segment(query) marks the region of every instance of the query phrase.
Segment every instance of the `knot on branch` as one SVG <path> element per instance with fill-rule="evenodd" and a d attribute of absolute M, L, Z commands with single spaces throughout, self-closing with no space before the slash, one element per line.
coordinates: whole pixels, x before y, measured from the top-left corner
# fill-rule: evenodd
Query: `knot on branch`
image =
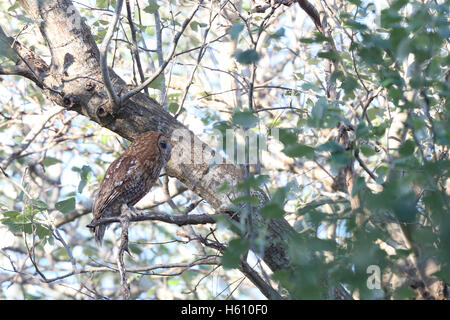
<path fill-rule="evenodd" d="M 80 108 L 80 100 L 76 95 L 72 94 L 65 94 L 63 98 L 63 106 L 68 110 L 75 110 Z"/>
<path fill-rule="evenodd" d="M 95 112 L 97 117 L 100 121 L 103 126 L 106 126 L 111 123 L 114 119 L 114 115 L 107 109 L 105 104 L 101 104 L 97 106 Z"/>
<path fill-rule="evenodd" d="M 95 83 L 92 81 L 88 81 L 85 83 L 85 87 L 86 91 L 90 92 L 94 90 L 95 88 Z"/>

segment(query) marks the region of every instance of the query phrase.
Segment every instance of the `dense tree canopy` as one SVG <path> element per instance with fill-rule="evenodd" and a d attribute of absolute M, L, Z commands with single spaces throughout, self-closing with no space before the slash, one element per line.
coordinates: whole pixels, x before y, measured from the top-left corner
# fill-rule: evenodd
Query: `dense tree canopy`
<path fill-rule="evenodd" d="M 122 299 L 150 299 L 447 299 L 450 282 L 450 195 L 449 158 L 450 132 L 449 1 L 289 0 L 256 1 L 240 0 L 201 1 L 193 0 L 8 0 L 0 2 L 0 299 Z M 107 168 L 139 133 L 159 130 L 172 139 L 172 157 L 154 189 L 135 206 L 142 215 L 129 223 L 129 255 L 124 256 L 124 265 L 119 264 L 122 224 L 114 223 L 106 232 L 103 247 L 98 247 L 86 225 L 91 221 L 93 198 Z"/>

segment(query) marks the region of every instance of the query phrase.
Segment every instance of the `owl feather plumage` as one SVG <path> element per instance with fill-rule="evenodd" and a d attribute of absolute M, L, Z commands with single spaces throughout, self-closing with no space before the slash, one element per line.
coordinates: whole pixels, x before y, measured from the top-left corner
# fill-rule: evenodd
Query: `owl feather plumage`
<path fill-rule="evenodd" d="M 133 206 L 148 193 L 155 182 L 158 178 L 161 170 L 167 162 L 170 156 L 171 149 L 169 139 L 158 132 L 150 131 L 139 135 L 124 153 L 110 164 L 101 183 L 93 205 L 93 212 L 94 218 L 91 223 L 106 217 L 120 216 L 121 212 L 121 205 L 126 204 L 129 206 Z M 107 225 L 101 224 L 93 227 L 96 242 L 101 245 Z"/>

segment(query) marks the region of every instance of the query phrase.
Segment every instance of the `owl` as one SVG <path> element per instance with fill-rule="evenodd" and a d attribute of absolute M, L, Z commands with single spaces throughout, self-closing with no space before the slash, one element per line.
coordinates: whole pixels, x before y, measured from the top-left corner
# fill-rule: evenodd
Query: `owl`
<path fill-rule="evenodd" d="M 119 216 L 121 212 L 121 205 L 126 204 L 129 206 L 133 206 L 148 193 L 155 182 L 158 178 L 161 170 L 166 164 L 170 157 L 171 147 L 169 139 L 158 132 L 149 131 L 138 136 L 122 155 L 110 164 L 101 183 L 93 205 L 93 212 L 94 218 L 91 223 L 103 218 L 115 216 Z M 101 224 L 92 228 L 95 235 L 95 239 L 98 245 L 101 245 L 107 225 Z"/>

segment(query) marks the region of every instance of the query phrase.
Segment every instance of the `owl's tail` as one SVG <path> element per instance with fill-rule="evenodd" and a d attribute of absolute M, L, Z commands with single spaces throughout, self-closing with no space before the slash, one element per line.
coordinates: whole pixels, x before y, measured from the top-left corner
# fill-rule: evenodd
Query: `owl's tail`
<path fill-rule="evenodd" d="M 97 219 L 95 219 L 91 221 L 91 222 L 87 227 L 91 229 L 91 230 L 94 234 L 95 240 L 98 246 L 102 246 L 102 242 L 107 225 L 103 224 L 95 226 L 90 225 Z"/>

